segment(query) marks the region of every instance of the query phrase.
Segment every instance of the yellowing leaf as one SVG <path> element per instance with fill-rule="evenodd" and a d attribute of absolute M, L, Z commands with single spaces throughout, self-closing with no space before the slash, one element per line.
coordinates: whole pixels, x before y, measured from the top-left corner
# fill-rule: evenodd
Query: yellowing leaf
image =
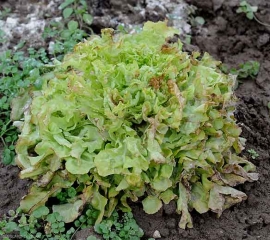
<path fill-rule="evenodd" d="M 159 197 L 165 204 L 169 204 L 170 202 L 171 201 L 177 197 L 177 195 L 173 193 L 174 192 L 170 189 L 167 189 L 165 192 L 161 193 Z"/>
<path fill-rule="evenodd" d="M 161 191 L 165 191 L 172 186 L 172 183 L 170 179 L 166 178 L 162 178 L 158 179 L 154 179 L 151 185 L 153 189 L 154 189 L 161 192 Z"/>
<path fill-rule="evenodd" d="M 162 205 L 161 199 L 160 201 L 157 196 L 149 196 L 145 198 L 142 202 L 144 211 L 148 214 L 153 214 L 157 212 L 161 209 Z"/>
<path fill-rule="evenodd" d="M 70 203 L 58 205 L 53 205 L 53 212 L 58 212 L 62 217 L 64 222 L 67 223 L 73 222 L 79 215 L 80 213 L 80 211 L 83 205 L 83 201 L 82 200 L 78 200 L 73 203 Z"/>

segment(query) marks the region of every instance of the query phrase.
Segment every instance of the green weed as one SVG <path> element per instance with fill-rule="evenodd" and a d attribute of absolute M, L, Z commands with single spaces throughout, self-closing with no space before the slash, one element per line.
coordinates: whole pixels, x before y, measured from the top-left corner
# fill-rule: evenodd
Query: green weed
<path fill-rule="evenodd" d="M 4 19 L 11 13 L 11 9 L 6 7 L 4 7 L 3 10 L 0 11 L 0 20 Z"/>
<path fill-rule="evenodd" d="M 237 76 L 238 79 L 245 79 L 249 77 L 254 78 L 258 75 L 260 67 L 260 63 L 256 61 L 247 61 L 249 62 L 242 63 L 235 68 L 233 68 L 229 69 L 226 65 L 222 65 L 220 70 L 227 74 L 229 73 Z"/>
<path fill-rule="evenodd" d="M 18 232 L 20 236 L 24 239 L 68 240 L 73 238 L 78 230 L 94 226 L 96 220 L 100 212 L 89 206 L 75 222 L 73 226 L 64 222 L 62 216 L 57 212 L 50 212 L 49 207 L 43 206 L 36 209 L 31 215 L 23 214 L 19 208 L 17 211 L 10 210 L 8 216 L 5 215 L 0 223 L 0 236 L 6 237 L 9 240 L 8 235 L 14 232 Z M 139 227 L 133 217 L 132 213 L 124 213 L 122 217 L 115 211 L 110 218 L 105 219 L 101 223 L 96 225 L 94 229 L 98 234 L 102 235 L 104 239 L 125 240 L 133 239 L 134 240 L 140 239 L 143 235 L 143 231 Z M 94 236 L 89 236 L 86 240 L 93 240 L 98 239 Z"/>
<path fill-rule="evenodd" d="M 68 199 L 70 198 L 74 198 L 77 194 L 77 192 L 75 188 L 71 187 L 72 188 L 65 189 L 64 188 L 61 192 L 57 193 L 56 197 L 60 202 L 61 203 L 67 203 Z"/>
<path fill-rule="evenodd" d="M 252 159 L 257 159 L 255 158 L 259 157 L 259 154 L 253 149 L 249 149 L 247 152 L 250 154 Z"/>
<path fill-rule="evenodd" d="M 192 5 L 191 5 L 186 8 L 186 11 L 189 17 L 189 21 L 192 26 L 201 26 L 205 24 L 205 19 L 203 17 L 199 16 L 197 16 L 196 11 L 197 11 L 197 7 L 196 7 Z M 173 16 L 169 16 L 173 18 L 175 17 Z"/>
<path fill-rule="evenodd" d="M 137 224 L 133 217 L 133 214 L 130 212 L 126 213 L 121 217 L 120 218 L 119 214 L 115 211 L 110 218 L 104 220 L 99 224 L 95 225 L 94 230 L 98 233 L 102 235 L 104 239 L 123 240 L 138 240 L 144 235 L 143 231 Z"/>
<path fill-rule="evenodd" d="M 244 79 L 248 77 L 254 78 L 258 75 L 260 67 L 260 63 L 256 61 L 249 61 L 241 64 L 236 68 L 232 68 L 230 71 L 231 74 L 237 75 L 239 79 Z"/>
<path fill-rule="evenodd" d="M 20 236 L 24 239 L 42 239 L 53 240 L 57 239 L 62 240 L 69 240 L 76 230 L 72 227 L 67 227 L 63 220 L 63 218 L 58 212 L 51 213 L 47 207 L 43 206 L 35 210 L 31 215 L 27 215 L 23 213 L 22 214 L 19 208 L 16 212 L 13 211 L 11 215 L 9 212 L 9 216 L 4 216 L 4 219 L 0 223 L 0 236 L 4 236 L 8 237 L 9 234 L 13 232 L 18 232 Z"/>
<path fill-rule="evenodd" d="M 265 26 L 270 27 L 270 25 L 262 22 L 259 20 L 255 13 L 257 12 L 258 8 L 258 6 L 252 6 L 246 1 L 241 1 L 239 6 L 236 12 L 239 13 L 245 13 L 247 18 L 251 20 L 253 19 L 257 21 L 260 24 Z"/>
<path fill-rule="evenodd" d="M 79 23 L 81 28 L 84 27 L 85 27 L 84 24 L 91 25 L 93 20 L 93 18 L 91 14 L 89 14 L 88 9 L 87 2 L 84 0 L 65 0 L 60 6 L 59 8 L 63 11 L 62 12 L 64 19 L 67 19 L 74 16 Z"/>

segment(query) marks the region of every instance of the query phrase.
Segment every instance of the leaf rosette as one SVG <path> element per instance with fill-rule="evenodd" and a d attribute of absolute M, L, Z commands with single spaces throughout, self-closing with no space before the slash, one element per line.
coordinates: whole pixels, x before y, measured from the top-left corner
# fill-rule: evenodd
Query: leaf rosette
<path fill-rule="evenodd" d="M 255 166 L 244 158 L 237 156 L 243 149 L 244 140 L 240 136 L 241 131 L 233 115 L 236 101 L 233 91 L 235 80 L 232 76 L 223 74 L 218 67 L 220 62 L 215 61 L 206 53 L 202 56 L 195 51 L 190 55 L 182 50 L 182 42 L 171 39 L 178 30 L 166 26 L 164 22 L 153 23 L 148 21 L 140 32 L 132 34 L 115 34 L 112 29 L 104 29 L 101 36 L 94 36 L 76 46 L 73 52 L 65 56 L 64 61 L 56 65 L 54 71 L 44 76 L 44 82 L 42 90 L 30 90 L 30 100 L 24 96 L 23 118 L 19 117 L 22 110 L 20 100 L 15 101 L 13 105 L 13 114 L 21 131 L 16 148 L 17 155 L 16 162 L 22 169 L 19 177 L 34 179 L 30 193 L 21 200 L 21 208 L 25 211 L 32 212 L 64 188 L 75 187 L 78 195 L 61 206 L 57 205 L 52 208 L 63 215 L 66 222 L 74 221 L 85 204 L 91 204 L 99 213 L 97 224 L 105 216 L 110 216 L 116 207 L 126 211 L 130 210 L 128 200 L 137 201 L 141 197 L 145 213 L 153 214 L 171 201 L 177 201 L 177 212 L 181 215 L 180 228 L 193 227 L 190 212 L 193 208 L 201 214 L 210 210 L 219 214 L 232 205 L 246 199 L 246 195 L 232 187 L 247 181 L 256 180 Z M 64 213 L 72 208 L 72 214 Z"/>

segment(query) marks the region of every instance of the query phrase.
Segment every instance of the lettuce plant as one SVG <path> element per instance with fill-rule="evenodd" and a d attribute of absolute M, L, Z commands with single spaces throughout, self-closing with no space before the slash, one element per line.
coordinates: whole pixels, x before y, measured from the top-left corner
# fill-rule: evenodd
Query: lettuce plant
<path fill-rule="evenodd" d="M 93 36 L 88 40 L 77 45 L 72 53 L 65 56 L 64 60 L 56 65 L 54 71 L 44 76 L 43 86 L 41 90 L 31 89 L 29 93 L 14 101 L 12 115 L 21 131 L 16 148 L 17 155 L 16 162 L 22 169 L 19 177 L 34 179 L 31 189 L 21 202 L 21 208 L 26 212 L 32 212 L 64 189 L 74 187 L 77 193 L 64 204 L 54 204 L 53 211 L 61 214 L 65 222 L 70 222 L 76 219 L 86 204 L 91 204 L 98 212 L 97 225 L 104 216 L 109 217 L 116 207 L 124 211 L 131 211 L 127 201 L 142 201 L 145 213 L 152 214 L 160 210 L 163 204 L 167 204 L 171 201 L 177 201 L 177 212 L 181 215 L 180 228 L 193 227 L 190 212 L 193 208 L 201 214 L 210 210 L 219 214 L 232 205 L 246 199 L 246 195 L 233 187 L 246 181 L 256 180 L 255 166 L 251 162 L 237 155 L 242 151 L 244 140 L 239 137 L 241 130 L 237 124 L 233 115 L 236 101 L 233 91 L 235 80 L 232 76 L 223 74 L 218 68 L 219 62 L 215 61 L 206 53 L 202 56 L 196 52 L 191 55 L 182 51 L 182 44 L 172 37 L 179 32 L 162 22 L 157 23 L 147 22 L 140 33 L 128 34 L 115 34 L 112 29 L 104 29 L 101 36 Z"/>

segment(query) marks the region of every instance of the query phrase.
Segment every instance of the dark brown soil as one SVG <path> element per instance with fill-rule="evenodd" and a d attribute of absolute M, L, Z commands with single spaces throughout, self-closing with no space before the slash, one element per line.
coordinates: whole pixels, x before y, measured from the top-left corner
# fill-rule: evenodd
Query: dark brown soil
<path fill-rule="evenodd" d="M 245 79 L 236 92 L 239 99 L 236 116 L 243 130 L 242 136 L 247 139 L 246 149 L 254 149 L 260 156 L 254 162 L 260 175 L 259 181 L 252 183 L 248 183 L 238 187 L 248 195 L 248 200 L 239 204 L 224 212 L 219 219 L 212 213 L 202 214 L 192 213 L 194 224 L 194 229 L 182 230 L 178 228 L 179 216 L 175 212 L 174 204 L 167 205 L 158 213 L 154 215 L 147 215 L 142 210 L 141 204 L 133 204 L 133 212 L 138 223 L 145 232 L 145 239 L 152 237 L 155 230 L 159 231 L 164 240 L 245 240 L 270 240 L 270 132 L 270 114 L 267 105 L 270 100 L 270 28 L 260 25 L 256 21 L 247 19 L 245 15 L 236 13 L 237 6 L 240 1 L 232 0 L 188 0 L 187 2 L 198 7 L 198 14 L 206 19 L 206 23 L 202 28 L 193 28 L 192 44 L 202 52 L 208 52 L 216 58 L 233 67 L 250 60 L 259 61 L 261 65 L 260 71 L 256 79 Z M 0 164 L 0 216 L 9 209 L 17 208 L 20 199 L 27 191 L 27 182 L 18 180 L 18 169 L 14 167 L 4 167 Z M 270 0 L 254 0 L 248 2 L 259 7 L 257 15 L 261 21 L 270 24 Z M 86 239 L 86 235 L 81 234 L 80 239 Z M 250 158 L 248 152 L 243 153 Z"/>
<path fill-rule="evenodd" d="M 18 177 L 19 170 L 17 167 L 11 166 L 5 166 L 2 164 L 0 164 L 0 180 L 1 178 L 0 185 L 0 218 L 10 210 L 16 210 L 19 205 L 19 202 L 21 198 L 25 195 L 26 195 L 28 188 L 28 181 L 24 180 L 20 180 Z"/>

